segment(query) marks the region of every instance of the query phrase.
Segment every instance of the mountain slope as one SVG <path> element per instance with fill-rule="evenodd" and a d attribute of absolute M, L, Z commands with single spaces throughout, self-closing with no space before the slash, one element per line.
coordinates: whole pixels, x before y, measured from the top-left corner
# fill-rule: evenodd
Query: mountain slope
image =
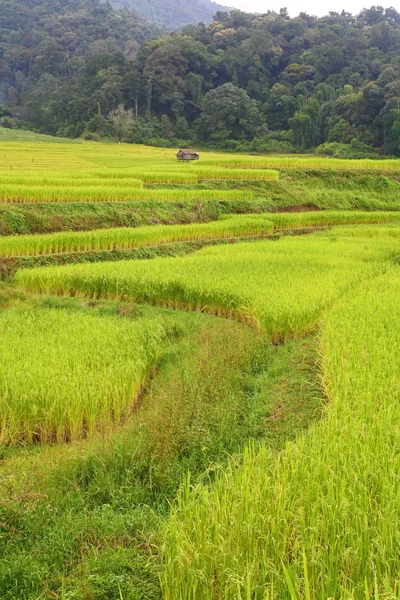
<path fill-rule="evenodd" d="M 219 11 L 227 12 L 229 9 L 210 0 L 186 0 L 182 3 L 177 0 L 112 0 L 113 6 L 120 9 L 124 8 L 135 11 L 145 18 L 160 25 L 164 25 L 170 29 L 175 29 L 181 26 L 189 24 L 196 24 L 200 22 L 207 24 L 211 22 L 214 14 Z"/>

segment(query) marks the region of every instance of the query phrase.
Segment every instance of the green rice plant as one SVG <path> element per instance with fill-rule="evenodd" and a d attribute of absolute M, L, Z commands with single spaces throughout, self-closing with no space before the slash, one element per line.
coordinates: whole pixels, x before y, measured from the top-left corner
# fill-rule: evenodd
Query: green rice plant
<path fill-rule="evenodd" d="M 0 237 L 0 256 L 23 256 L 72 252 L 123 249 L 193 240 L 226 238 L 269 234 L 275 230 L 332 225 L 344 223 L 352 224 L 361 223 L 390 223 L 400 219 L 399 213 L 382 212 L 340 211 L 322 211 L 301 213 L 267 213 L 259 215 L 227 215 L 219 221 L 202 224 L 159 226 L 149 226 L 134 228 L 121 228 L 75 232 L 61 232 L 52 234 L 8 236 Z M 365 230 L 364 236 L 373 235 L 367 232 L 376 230 Z M 346 235 L 345 227 L 342 235 Z M 390 229 L 392 233 L 398 229 Z M 354 235 L 351 229 L 349 235 Z M 385 235 L 384 230 L 380 235 Z M 398 234 L 393 233 L 393 238 Z"/>
<path fill-rule="evenodd" d="M 184 599 L 245 598 L 279 600 L 283 598 L 389 599 L 399 597 L 398 562 L 400 508 L 399 493 L 400 462 L 398 456 L 398 425 L 400 421 L 400 339 L 398 334 L 400 281 L 398 267 L 388 266 L 386 273 L 363 284 L 344 296 L 323 318 L 320 339 L 321 364 L 324 387 L 330 401 L 325 418 L 291 443 L 277 456 L 263 444 L 249 446 L 239 467 L 237 461 L 211 485 L 201 484 L 192 490 L 189 479 L 183 487 L 176 506 L 164 531 L 164 557 L 163 596 L 166 600 Z"/>
<path fill-rule="evenodd" d="M 148 183 L 152 184 L 157 183 L 174 184 L 172 185 L 181 184 L 198 184 L 198 177 L 196 173 L 188 172 L 175 172 L 172 168 L 169 172 L 168 170 L 162 171 L 153 171 L 155 172 L 138 170 L 136 174 L 144 183 Z"/>
<path fill-rule="evenodd" d="M 370 159 L 341 159 L 320 157 L 312 155 L 280 156 L 271 155 L 262 157 L 260 156 L 247 156 L 221 155 L 217 157 L 211 157 L 208 152 L 202 163 L 212 166 L 222 166 L 226 168 L 253 168 L 257 169 L 261 168 L 284 169 L 290 168 L 325 170 L 374 170 L 383 172 L 400 170 L 400 159 L 395 159 L 378 160 Z"/>
<path fill-rule="evenodd" d="M 279 171 L 268 169 L 249 169 L 208 167 L 201 168 L 196 166 L 195 171 L 198 176 L 199 180 L 279 180 Z"/>
<path fill-rule="evenodd" d="M 127 170 L 137 170 L 137 177 L 141 178 L 139 171 L 150 172 L 170 173 L 172 170 L 186 175 L 193 172 L 198 167 L 224 168 L 229 170 L 240 169 L 297 169 L 320 170 L 359 170 L 381 172 L 400 172 L 400 159 L 373 160 L 369 159 L 355 160 L 334 159 L 312 155 L 278 156 L 280 155 L 255 156 L 228 154 L 217 152 L 201 152 L 200 161 L 195 164 L 181 164 L 176 161 L 176 149 L 154 148 L 140 145 L 120 144 L 116 145 L 88 142 L 73 144 L 60 142 L 56 144 L 44 141 L 6 142 L 0 140 L 0 171 L 32 171 L 45 169 L 63 171 L 92 169 Z"/>
<path fill-rule="evenodd" d="M 264 213 L 252 216 L 252 218 L 263 220 L 267 220 L 273 223 L 276 230 L 297 229 L 313 227 L 328 227 L 338 225 L 398 223 L 400 220 L 400 212 L 394 211 L 349 211 L 327 210 L 325 211 L 287 212 L 275 213 Z M 219 216 L 221 220 L 229 220 L 234 218 L 238 221 L 247 218 L 249 215 L 238 215 L 227 214 Z M 345 227 L 342 231 L 346 231 Z"/>
<path fill-rule="evenodd" d="M 368 227 L 369 226 L 341 227 L 335 228 L 332 233 L 332 235 L 344 237 L 371 238 L 400 238 L 400 229 L 396 223 L 395 223 L 384 226 L 377 225 Z"/>
<path fill-rule="evenodd" d="M 196 224 L 168 226 L 152 226 L 133 228 L 121 228 L 76 232 L 62 232 L 51 234 L 10 236 L 0 237 L 0 256 L 26 256 L 42 254 L 50 254 L 66 252 L 89 251 L 124 249 L 192 240 L 227 238 L 270 234 L 273 230 L 273 224 L 265 219 L 249 216 L 239 219 L 234 218 L 202 224 Z"/>
<path fill-rule="evenodd" d="M 400 212 L 390 211 L 376 211 L 372 212 L 362 211 L 327 211 L 307 211 L 299 213 L 278 213 L 268 214 L 268 219 L 273 222 L 276 229 L 292 229 L 304 227 L 315 227 L 354 224 L 385 223 L 400 222 Z"/>
<path fill-rule="evenodd" d="M 393 257 L 400 248 L 391 238 L 375 240 L 366 247 L 363 240 L 347 238 L 343 240 L 320 236 L 309 236 L 305 238 L 285 238 L 275 242 L 264 241 L 225 246 L 208 247 L 192 255 L 170 259 L 153 259 L 150 264 L 146 261 L 128 261 L 23 270 L 16 273 L 16 282 L 28 291 L 102 298 L 126 299 L 163 305 L 170 307 L 204 311 L 234 318 L 252 324 L 266 332 L 276 343 L 291 336 L 301 337 L 315 328 L 323 309 L 334 301 L 347 289 L 383 270 L 389 257 Z"/>
<path fill-rule="evenodd" d="M 12 186 L 31 187 L 35 188 L 40 187 L 45 189 L 49 188 L 57 190 L 59 186 L 64 190 L 67 188 L 81 188 L 84 190 L 91 187 L 101 188 L 106 187 L 122 187 L 139 189 L 143 187 L 143 181 L 139 179 L 128 178 L 118 179 L 100 179 L 93 177 L 87 177 L 83 178 L 73 173 L 68 173 L 69 177 L 49 177 L 43 176 L 34 178 L 22 176 L 16 177 L 0 177 L 0 194 L 4 185 L 6 191 Z"/>
<path fill-rule="evenodd" d="M 96 431 L 107 431 L 127 415 L 134 405 L 135 400 L 155 361 L 162 334 L 161 326 L 155 321 L 123 321 L 116 317 L 100 317 L 74 312 L 43 308 L 33 310 L 14 308 L 1 311 L 0 320 L 1 333 L 0 340 L 0 443 L 9 444 L 74 440 Z"/>
<path fill-rule="evenodd" d="M 7 185 L 1 185 L 0 190 L 0 201 L 5 202 L 27 203 L 32 202 L 93 202 L 97 201 L 108 202 L 131 201 L 173 201 L 178 202 L 188 200 L 197 200 L 201 201 L 214 200 L 247 200 L 252 199 L 253 195 L 251 191 L 231 190 L 200 190 L 196 191 L 188 190 L 145 190 L 121 187 L 95 186 L 84 186 L 80 188 L 57 186 L 52 187 L 48 186 L 43 187 Z"/>

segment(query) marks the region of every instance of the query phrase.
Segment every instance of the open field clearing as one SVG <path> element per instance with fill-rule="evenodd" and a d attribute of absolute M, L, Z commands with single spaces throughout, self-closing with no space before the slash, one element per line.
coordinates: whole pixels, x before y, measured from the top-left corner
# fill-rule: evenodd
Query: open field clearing
<path fill-rule="evenodd" d="M 287 447 L 277 459 L 265 446 L 251 448 L 245 453 L 243 465 L 231 469 L 210 488 L 202 485 L 192 491 L 185 487 L 168 527 L 165 547 L 164 598 L 180 598 L 251 597 L 257 599 L 268 598 L 398 598 L 398 576 L 399 514 L 398 483 L 399 472 L 398 447 L 400 349 L 398 331 L 400 315 L 398 306 L 399 284 L 398 268 L 392 266 L 386 274 L 349 293 L 323 319 L 321 337 L 323 382 L 330 401 L 325 419 Z"/>
<path fill-rule="evenodd" d="M 291 336 L 299 337 L 305 335 L 315 327 L 322 311 L 349 288 L 385 270 L 387 262 L 400 251 L 400 246 L 391 239 L 379 239 L 366 243 L 355 238 L 342 239 L 315 237 L 282 239 L 276 242 L 268 241 L 206 248 L 192 255 L 173 259 L 153 259 L 150 270 L 147 261 L 131 261 L 24 270 L 17 272 L 15 281 L 27 291 L 49 294 L 76 295 L 92 298 L 111 298 L 159 304 L 170 307 L 204 311 L 235 318 L 255 325 L 271 336 L 275 343 Z"/>
<path fill-rule="evenodd" d="M 25 310 L 13 308 L 1 312 L 0 318 L 1 329 L 0 350 L 1 357 L 0 378 L 0 444 L 8 444 L 40 442 L 71 441 L 90 434 L 98 428 L 105 430 L 109 429 L 131 410 L 136 398 L 154 363 L 162 332 L 155 322 L 124 323 L 114 318 L 102 318 L 47 309 Z"/>

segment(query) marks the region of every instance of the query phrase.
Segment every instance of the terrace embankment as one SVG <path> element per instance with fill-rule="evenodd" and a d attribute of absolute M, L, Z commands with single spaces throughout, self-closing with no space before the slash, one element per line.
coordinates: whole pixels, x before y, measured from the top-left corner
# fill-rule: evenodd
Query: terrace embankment
<path fill-rule="evenodd" d="M 6 279 L 12 276 L 18 269 L 69 264 L 86 263 L 182 256 L 196 251 L 206 246 L 235 243 L 260 239 L 276 240 L 283 236 L 294 235 L 304 235 L 336 225 L 373 224 L 382 224 L 399 221 L 400 212 L 380 211 L 369 212 L 355 211 L 306 211 L 301 213 L 273 213 L 257 215 L 227 215 L 219 220 L 201 224 L 104 229 L 81 232 L 58 232 L 53 234 L 6 236 L 0 238 L 0 278 Z"/>
<path fill-rule="evenodd" d="M 146 186 L 155 190 L 165 190 L 186 191 L 203 190 L 225 191 L 234 190 L 252 193 L 253 199 L 238 198 L 232 199 L 189 200 L 173 201 L 152 200 L 129 202 L 63 202 L 8 204 L 0 204 L 0 234 L 5 235 L 52 232 L 73 230 L 77 231 L 113 227 L 204 222 L 218 219 L 221 215 L 230 214 L 256 213 L 300 210 L 398 210 L 400 206 L 400 171 L 374 171 L 370 172 L 352 169 L 347 171 L 331 170 L 292 169 L 280 169 L 280 179 L 276 181 L 209 181 L 195 185 L 154 184 Z"/>

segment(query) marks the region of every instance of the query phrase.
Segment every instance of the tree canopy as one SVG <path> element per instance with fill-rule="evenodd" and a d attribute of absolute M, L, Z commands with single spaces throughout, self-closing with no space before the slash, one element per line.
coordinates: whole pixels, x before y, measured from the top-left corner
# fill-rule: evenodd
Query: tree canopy
<path fill-rule="evenodd" d="M 217 12 L 211 24 L 187 25 L 176 32 L 162 35 L 156 26 L 127 11 L 121 12 L 96 0 L 56 0 L 50 1 L 0 0 L 0 97 L 7 126 L 23 124 L 37 131 L 59 135 L 120 136 L 110 115 L 119 108 L 129 111 L 133 120 L 126 138 L 131 141 L 163 144 L 196 141 L 220 147 L 285 151 L 289 149 L 308 149 L 323 144 L 336 144 L 336 149 L 344 145 L 364 151 L 400 155 L 400 14 L 392 8 L 371 7 L 356 16 L 343 12 L 317 18 L 303 13 L 291 19 L 285 10 L 255 16 L 239 11 Z"/>

